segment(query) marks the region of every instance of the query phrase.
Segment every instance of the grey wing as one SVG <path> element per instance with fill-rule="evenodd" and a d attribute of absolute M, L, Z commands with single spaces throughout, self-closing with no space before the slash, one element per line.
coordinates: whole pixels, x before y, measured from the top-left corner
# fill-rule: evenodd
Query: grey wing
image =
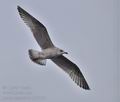
<path fill-rule="evenodd" d="M 57 57 L 56 57 L 52 59 L 53 62 L 60 67 L 66 72 L 68 73 L 71 78 L 71 80 L 72 78 L 74 82 L 78 85 L 84 89 L 90 90 L 88 89 L 90 89 L 83 75 L 80 70 L 77 66 L 77 65 L 72 62 L 62 55 Z"/>
<path fill-rule="evenodd" d="M 22 8 L 18 6 L 17 8 L 21 17 L 24 21 L 30 28 L 33 33 L 34 36 L 37 42 L 41 47 L 42 49 L 51 48 L 49 47 L 54 47 L 54 46 L 51 40 L 45 27 L 45 26 L 32 16 L 23 9 Z"/>

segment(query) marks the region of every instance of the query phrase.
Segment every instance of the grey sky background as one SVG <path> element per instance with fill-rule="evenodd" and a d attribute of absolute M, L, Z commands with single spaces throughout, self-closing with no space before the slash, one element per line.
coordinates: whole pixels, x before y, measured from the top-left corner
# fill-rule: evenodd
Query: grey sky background
<path fill-rule="evenodd" d="M 74 102 L 119 102 L 118 91 L 119 82 L 118 59 L 118 9 L 118 0 L 10 0 L 12 1 L 5 0 L 1 0 L 0 3 L 0 48 L 0 98 L 0 102 L 8 101 L 9 102 L 18 102 L 16 101 L 25 102 Z M 37 50 L 41 50 L 39 46 L 36 42 L 29 29 L 24 23 L 19 16 L 17 9 L 17 4 L 23 8 L 45 25 L 54 44 L 70 53 L 66 56 L 69 58 L 79 66 L 87 81 L 91 89 L 89 92 L 80 88 L 69 78 L 69 76 L 53 63 L 48 60 L 45 67 L 37 65 L 30 61 L 28 54 L 28 49 L 32 48 Z"/>

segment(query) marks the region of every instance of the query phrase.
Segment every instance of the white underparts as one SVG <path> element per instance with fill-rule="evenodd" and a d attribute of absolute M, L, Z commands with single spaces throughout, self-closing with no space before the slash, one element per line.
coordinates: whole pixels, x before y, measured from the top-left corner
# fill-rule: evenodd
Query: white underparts
<path fill-rule="evenodd" d="M 32 49 L 29 50 L 29 56 L 32 61 L 38 64 L 42 65 L 46 65 L 46 59 L 51 59 L 55 57 L 59 56 L 63 54 L 63 52 L 60 52 L 62 51 L 58 48 L 54 47 L 55 48 L 50 48 L 44 49 L 40 52 Z"/>

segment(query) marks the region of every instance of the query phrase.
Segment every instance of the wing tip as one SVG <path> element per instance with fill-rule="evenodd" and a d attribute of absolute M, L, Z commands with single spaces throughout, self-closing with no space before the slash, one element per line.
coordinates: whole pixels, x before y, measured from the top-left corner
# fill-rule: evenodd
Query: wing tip
<path fill-rule="evenodd" d="M 21 11 L 22 9 L 18 4 L 17 7 L 18 11 Z"/>
<path fill-rule="evenodd" d="M 90 88 L 85 79 L 81 82 L 83 83 L 82 88 L 86 90 L 90 90 Z"/>
<path fill-rule="evenodd" d="M 87 83 L 83 85 L 81 86 L 82 85 L 77 85 L 80 87 L 86 90 L 91 90 Z"/>
<path fill-rule="evenodd" d="M 81 85 L 79 86 L 86 90 L 91 90 L 85 79 L 82 81 L 82 87 Z"/>
<path fill-rule="evenodd" d="M 17 6 L 17 9 L 21 8 L 18 4 Z"/>
<path fill-rule="evenodd" d="M 79 71 L 77 72 L 73 72 L 69 74 L 71 78 L 79 87 L 84 89 L 87 90 L 91 90 L 84 77 L 82 76 L 81 78 L 80 75 Z"/>
<path fill-rule="evenodd" d="M 89 86 L 88 85 L 84 87 L 85 86 L 81 87 L 86 90 L 91 90 Z"/>
<path fill-rule="evenodd" d="M 21 8 L 18 4 L 17 9 L 20 15 L 22 15 L 22 13 L 28 14 L 27 13 L 23 8 Z"/>
<path fill-rule="evenodd" d="M 17 9 L 20 15 L 21 17 L 21 15 L 24 10 L 23 10 L 18 4 Z"/>

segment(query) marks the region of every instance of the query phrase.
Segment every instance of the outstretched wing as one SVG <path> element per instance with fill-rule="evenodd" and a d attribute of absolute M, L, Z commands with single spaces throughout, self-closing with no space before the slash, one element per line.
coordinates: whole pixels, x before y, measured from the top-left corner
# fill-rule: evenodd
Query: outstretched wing
<path fill-rule="evenodd" d="M 21 17 L 24 21 L 30 28 L 33 33 L 34 36 L 37 42 L 41 47 L 42 49 L 51 48 L 49 47 L 54 47 L 54 46 L 51 40 L 45 27 L 45 26 L 32 16 L 23 9 L 22 8 L 18 6 L 17 8 Z"/>
<path fill-rule="evenodd" d="M 66 72 L 68 73 L 71 78 L 71 80 L 72 78 L 74 82 L 78 85 L 84 89 L 90 90 L 88 89 L 90 89 L 83 75 L 80 70 L 77 66 L 77 65 L 72 62 L 68 59 L 62 55 L 57 57 L 56 57 L 52 59 L 53 62 L 60 67 Z"/>

